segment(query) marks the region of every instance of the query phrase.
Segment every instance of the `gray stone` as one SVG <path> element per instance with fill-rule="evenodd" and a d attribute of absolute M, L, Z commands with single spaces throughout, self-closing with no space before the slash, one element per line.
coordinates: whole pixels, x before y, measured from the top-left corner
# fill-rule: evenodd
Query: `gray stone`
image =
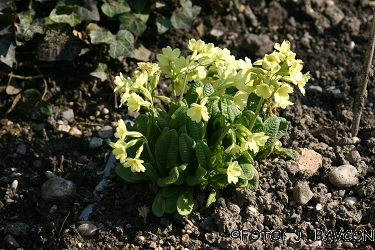
<path fill-rule="evenodd" d="M 29 226 L 26 224 L 22 222 L 17 222 L 13 223 L 7 224 L 4 230 L 5 235 L 6 234 L 10 233 L 9 234 L 17 236 L 22 235 L 20 236 L 26 235 L 29 229 Z"/>
<path fill-rule="evenodd" d="M 340 188 L 345 188 L 353 186 L 357 184 L 358 184 L 358 178 L 357 176 L 358 172 L 356 168 L 354 166 L 350 165 L 341 165 L 330 172 L 329 176 L 329 180 L 331 183 L 333 185 Z"/>
<path fill-rule="evenodd" d="M 102 127 L 98 130 L 98 135 L 100 138 L 107 139 L 112 137 L 114 133 L 113 132 L 113 128 L 111 126 L 107 125 Z"/>
<path fill-rule="evenodd" d="M 102 138 L 94 137 L 93 137 L 90 142 L 89 145 L 89 146 L 91 149 L 101 147 L 103 143 L 103 139 Z"/>
<path fill-rule="evenodd" d="M 20 247 L 19 243 L 16 241 L 12 235 L 7 235 L 4 237 L 4 241 L 6 245 L 9 249 L 15 249 Z"/>
<path fill-rule="evenodd" d="M 26 151 L 27 148 L 25 144 L 22 144 L 18 145 L 16 152 L 19 154 L 25 155 Z"/>
<path fill-rule="evenodd" d="M 69 132 L 69 135 L 77 137 L 80 137 L 82 135 L 82 131 L 81 131 L 78 129 L 74 127 L 72 127 Z"/>
<path fill-rule="evenodd" d="M 74 195 L 76 191 L 76 188 L 74 183 L 70 181 L 60 177 L 56 177 L 46 181 L 42 186 L 41 191 L 41 196 L 43 200 L 50 201 L 55 201 L 68 199 Z"/>
<path fill-rule="evenodd" d="M 302 205 L 306 204 L 314 195 L 312 191 L 310 189 L 307 182 L 298 182 L 294 188 L 293 191 L 293 196 L 294 200 L 297 204 Z"/>
<path fill-rule="evenodd" d="M 336 5 L 332 5 L 327 7 L 324 13 L 330 20 L 333 27 L 337 26 L 345 16 L 345 15 L 340 8 Z"/>
<path fill-rule="evenodd" d="M 77 230 L 80 234 L 80 235 L 88 237 L 95 235 L 97 233 L 98 229 L 95 225 L 89 222 L 85 222 L 78 226 Z"/>
<path fill-rule="evenodd" d="M 271 41 L 270 37 L 267 35 L 262 34 L 258 35 L 250 33 L 246 33 L 248 34 L 244 34 L 243 38 L 244 38 L 243 42 L 241 43 L 241 47 L 246 50 L 255 55 L 256 57 L 263 58 L 266 53 L 270 53 L 273 49 L 274 43 L 275 42 Z"/>
<path fill-rule="evenodd" d="M 360 160 L 361 160 L 361 157 L 358 151 L 356 150 L 351 150 L 346 157 L 346 161 L 347 159 L 351 164 L 355 164 L 356 163 Z"/>
<path fill-rule="evenodd" d="M 68 133 L 70 131 L 71 127 L 69 125 L 61 124 L 57 126 L 54 132 L 56 133 L 54 134 L 64 133 Z"/>
<path fill-rule="evenodd" d="M 68 109 L 68 110 L 61 112 L 61 116 L 70 123 L 72 123 L 74 120 L 74 111 L 72 109 Z"/>

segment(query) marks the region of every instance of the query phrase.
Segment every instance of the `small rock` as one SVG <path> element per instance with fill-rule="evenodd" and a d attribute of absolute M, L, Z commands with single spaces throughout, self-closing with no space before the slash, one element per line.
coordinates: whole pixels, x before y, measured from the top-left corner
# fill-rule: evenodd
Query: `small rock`
<path fill-rule="evenodd" d="M 316 172 L 322 165 L 322 159 L 323 159 L 321 155 L 313 150 L 303 148 L 301 149 L 300 150 L 301 154 L 299 159 L 298 162 L 298 166 L 300 170 L 309 170 L 313 172 Z"/>
<path fill-rule="evenodd" d="M 25 155 L 26 151 L 27 148 L 25 144 L 20 144 L 17 148 L 16 152 L 19 154 L 24 155 Z"/>
<path fill-rule="evenodd" d="M 345 197 L 344 202 L 347 204 L 353 205 L 358 202 L 358 198 L 353 196 L 351 196 L 346 198 Z"/>
<path fill-rule="evenodd" d="M 73 109 L 68 109 L 68 110 L 61 112 L 62 117 L 70 123 L 72 123 L 74 120 L 74 113 Z"/>
<path fill-rule="evenodd" d="M 86 155 L 82 155 L 82 157 L 81 155 L 77 161 L 82 164 L 88 163 L 90 160 Z"/>
<path fill-rule="evenodd" d="M 98 130 L 98 135 L 100 138 L 107 139 L 112 137 L 114 133 L 113 132 L 113 128 L 111 126 L 107 125 L 102 127 Z"/>
<path fill-rule="evenodd" d="M 349 249 L 347 248 L 353 248 L 354 246 L 352 242 L 344 242 L 342 243 L 342 247 Z"/>
<path fill-rule="evenodd" d="M 307 91 L 320 94 L 320 93 L 324 92 L 323 91 L 322 87 L 313 85 L 309 86 L 306 88 L 306 92 Z"/>
<path fill-rule="evenodd" d="M 11 185 L 11 189 L 12 187 L 15 191 L 17 189 L 18 185 L 18 180 L 14 180 Z"/>
<path fill-rule="evenodd" d="M 357 170 L 354 166 L 350 165 L 343 165 L 338 167 L 331 171 L 329 175 L 329 180 L 331 183 L 333 185 L 340 188 L 345 188 L 353 186 L 357 184 L 358 184 Z"/>
<path fill-rule="evenodd" d="M 56 129 L 54 131 L 55 134 L 64 133 L 69 133 L 69 132 L 71 128 L 69 125 L 61 124 L 59 125 L 58 125 Z"/>
<path fill-rule="evenodd" d="M 77 230 L 80 234 L 80 235 L 88 237 L 95 235 L 97 233 L 98 229 L 95 225 L 89 222 L 85 222 L 78 226 Z"/>
<path fill-rule="evenodd" d="M 351 150 L 346 157 L 346 161 L 347 159 L 351 164 L 355 164 L 356 163 L 360 160 L 361 160 L 361 157 L 358 151 L 356 150 Z"/>
<path fill-rule="evenodd" d="M 298 182 L 296 186 L 294 187 L 293 192 L 293 197 L 296 203 L 300 205 L 303 205 L 307 203 L 314 195 L 312 191 L 310 189 L 307 182 Z"/>
<path fill-rule="evenodd" d="M 222 31 L 214 28 L 210 31 L 210 35 L 214 36 L 215 37 L 220 37 L 225 33 Z"/>
<path fill-rule="evenodd" d="M 69 198 L 74 195 L 76 191 L 75 184 L 72 182 L 60 177 L 56 177 L 46 181 L 42 186 L 41 191 L 41 196 L 43 200 L 49 201 L 54 202 L 52 201 L 64 200 Z"/>
<path fill-rule="evenodd" d="M 48 170 L 48 171 L 45 172 L 45 176 L 49 179 L 51 179 L 57 177 L 57 175 L 52 172 Z"/>
<path fill-rule="evenodd" d="M 81 131 L 75 127 L 72 127 L 69 132 L 69 135 L 77 137 L 80 137 L 82 135 L 82 131 Z"/>
<path fill-rule="evenodd" d="M 267 35 L 262 34 L 258 35 L 250 33 L 246 33 L 243 37 L 244 39 L 242 43 L 241 42 L 241 47 L 257 57 L 261 57 L 262 58 L 265 54 L 271 52 L 274 45 L 274 42 L 270 40 L 272 39 Z"/>
<path fill-rule="evenodd" d="M 324 14 L 325 14 L 330 20 L 333 27 L 337 26 L 345 16 L 345 15 L 340 8 L 336 5 L 331 5 L 326 7 Z"/>
<path fill-rule="evenodd" d="M 102 114 L 107 115 L 105 114 L 109 114 L 109 110 L 107 108 L 103 108 L 102 113 Z"/>
<path fill-rule="evenodd" d="M 9 233 L 9 234 L 17 236 L 21 235 L 26 235 L 29 229 L 29 226 L 26 224 L 22 222 L 17 222 L 9 224 L 5 227 L 4 232 L 5 234 Z"/>
<path fill-rule="evenodd" d="M 249 20 L 250 21 L 250 25 L 253 27 L 257 27 L 258 25 L 258 21 L 256 16 L 253 12 L 250 6 L 248 5 L 245 6 L 244 14 L 245 18 Z"/>
<path fill-rule="evenodd" d="M 316 240 L 318 241 L 315 241 L 311 243 L 311 247 L 314 249 L 320 247 L 322 245 L 322 241 L 320 240 Z"/>
<path fill-rule="evenodd" d="M 89 145 L 89 146 L 91 149 L 101 147 L 103 143 L 103 139 L 102 138 L 94 137 L 93 137 L 90 142 Z"/>
<path fill-rule="evenodd" d="M 6 243 L 7 247 L 11 249 L 15 249 L 20 247 L 18 242 L 15 240 L 13 236 L 9 234 L 10 235 L 6 235 L 4 238 L 4 242 Z"/>

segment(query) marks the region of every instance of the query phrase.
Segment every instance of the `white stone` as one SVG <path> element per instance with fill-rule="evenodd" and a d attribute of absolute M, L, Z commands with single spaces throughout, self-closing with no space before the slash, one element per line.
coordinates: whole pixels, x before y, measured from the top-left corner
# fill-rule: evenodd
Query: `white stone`
<path fill-rule="evenodd" d="M 50 201 L 55 201 L 68 199 L 74 195 L 76 191 L 76 188 L 74 183 L 70 181 L 60 177 L 56 177 L 46 181 L 42 186 L 41 191 L 41 196 L 43 200 Z"/>
<path fill-rule="evenodd" d="M 74 111 L 72 109 L 68 109 L 68 110 L 61 112 L 62 117 L 70 123 L 72 123 L 74 120 Z"/>
<path fill-rule="evenodd" d="M 350 165 L 342 165 L 332 170 L 329 175 L 329 180 L 331 183 L 333 185 L 340 188 L 345 188 L 353 186 L 357 184 L 358 184 L 357 170 L 354 166 Z"/>
<path fill-rule="evenodd" d="M 356 197 L 350 196 L 352 197 L 348 197 L 344 199 L 344 202 L 347 204 L 353 205 L 358 202 L 358 198 Z"/>

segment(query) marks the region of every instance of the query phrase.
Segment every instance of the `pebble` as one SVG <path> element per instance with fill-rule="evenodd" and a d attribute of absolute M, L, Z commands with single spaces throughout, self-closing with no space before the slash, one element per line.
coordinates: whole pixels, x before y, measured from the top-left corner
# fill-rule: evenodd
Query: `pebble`
<path fill-rule="evenodd" d="M 90 140 L 89 146 L 91 149 L 101 147 L 103 144 L 103 139 L 101 138 L 96 137 L 92 137 L 91 142 Z"/>
<path fill-rule="evenodd" d="M 107 108 L 103 108 L 102 113 L 102 114 L 107 115 L 105 114 L 109 114 L 109 110 Z"/>
<path fill-rule="evenodd" d="M 333 185 L 340 188 L 345 188 L 353 186 L 357 184 L 358 184 L 358 179 L 357 175 L 358 171 L 357 170 L 354 166 L 350 165 L 342 165 L 332 170 L 329 175 L 329 180 L 331 183 Z"/>
<path fill-rule="evenodd" d="M 56 177 L 46 181 L 42 186 L 41 191 L 41 196 L 43 200 L 52 202 L 55 201 L 68 199 L 74 195 L 76 191 L 76 188 L 74 183 L 70 181 L 60 177 Z"/>
<path fill-rule="evenodd" d="M 14 180 L 11 185 L 11 189 L 12 187 L 15 191 L 17 189 L 18 185 L 18 180 Z"/>
<path fill-rule="evenodd" d="M 323 209 L 324 208 L 322 204 L 318 203 L 315 208 L 317 212 L 318 211 L 319 211 Z"/>
<path fill-rule="evenodd" d="M 77 137 L 80 137 L 82 135 L 82 131 L 81 131 L 75 127 L 72 127 L 69 132 L 69 135 Z"/>
<path fill-rule="evenodd" d="M 343 242 L 342 245 L 342 247 L 347 248 L 353 248 L 354 246 L 352 242 Z"/>
<path fill-rule="evenodd" d="M 113 128 L 111 126 L 107 125 L 102 127 L 98 130 L 98 135 L 100 138 L 107 139 L 112 137 L 114 133 L 113 132 Z"/>
<path fill-rule="evenodd" d="M 9 234 L 17 236 L 21 235 L 26 235 L 29 229 L 29 226 L 26 224 L 22 222 L 17 222 L 13 223 L 7 224 L 4 230 L 5 235 L 6 234 L 9 233 Z"/>
<path fill-rule="evenodd" d="M 70 123 L 72 123 L 74 120 L 74 113 L 73 109 L 68 109 L 68 110 L 61 112 L 62 117 Z"/>
<path fill-rule="evenodd" d="M 345 197 L 344 202 L 347 204 L 353 205 L 358 202 L 358 198 L 353 196 L 351 196 L 346 198 Z"/>
<path fill-rule="evenodd" d="M 61 124 L 59 125 L 58 125 L 56 129 L 54 131 L 55 134 L 64 133 L 69 133 L 69 132 L 71 128 L 69 125 Z"/>
<path fill-rule="evenodd" d="M 296 203 L 300 205 L 303 205 L 307 203 L 314 195 L 312 191 L 310 189 L 307 182 L 298 182 L 296 186 L 294 187 L 293 192 L 293 197 Z"/>
<path fill-rule="evenodd" d="M 346 157 L 346 161 L 347 159 L 351 164 L 355 164 L 356 163 L 360 160 L 361 160 L 361 158 L 360 153 L 356 150 L 351 150 Z"/>
<path fill-rule="evenodd" d="M 319 86 L 311 85 L 312 86 L 308 86 L 306 89 L 306 91 L 308 91 L 317 93 L 321 93 L 323 92 L 323 88 Z"/>
<path fill-rule="evenodd" d="M 87 205 L 83 211 L 81 213 L 79 217 L 79 219 L 85 220 L 89 220 L 88 219 L 90 215 L 93 211 L 94 206 L 96 203 L 95 204 L 91 204 Z"/>
<path fill-rule="evenodd" d="M 45 176 L 49 179 L 51 179 L 57 177 L 57 175 L 52 172 L 48 170 L 48 171 L 45 172 Z"/>
<path fill-rule="evenodd" d="M 11 249 L 15 249 L 20 247 L 19 243 L 15 240 L 13 236 L 9 234 L 10 235 L 5 236 L 4 239 L 5 244 L 6 242 L 7 247 Z"/>
<path fill-rule="evenodd" d="M 17 153 L 23 155 L 25 155 L 26 151 L 27 148 L 25 144 L 22 144 L 18 145 L 18 146 L 16 150 Z"/>
<path fill-rule="evenodd" d="M 78 226 L 77 231 L 78 231 L 80 235 L 88 237 L 95 235 L 97 233 L 98 229 L 95 225 L 90 222 L 85 222 Z"/>
<path fill-rule="evenodd" d="M 320 247 L 322 245 L 322 241 L 320 240 L 316 241 L 315 241 L 311 243 L 311 247 L 314 249 Z"/>

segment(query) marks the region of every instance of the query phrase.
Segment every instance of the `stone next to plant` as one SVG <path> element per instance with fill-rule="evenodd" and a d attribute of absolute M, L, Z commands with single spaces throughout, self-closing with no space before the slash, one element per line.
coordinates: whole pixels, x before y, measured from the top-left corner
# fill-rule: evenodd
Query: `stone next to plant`
<path fill-rule="evenodd" d="M 114 91 L 120 93 L 121 105 L 127 105 L 129 111 L 139 112 L 142 108 L 145 112 L 137 117 L 135 127 L 128 129 L 123 120 L 119 120 L 115 135 L 118 140 L 110 144 L 114 154 L 121 164 L 116 167 L 117 174 L 128 182 L 153 181 L 161 188 L 153 201 L 152 210 L 156 216 L 161 217 L 165 213 L 172 213 L 176 211 L 183 216 L 191 213 L 194 203 L 194 195 L 200 190 L 206 194 L 206 207 L 210 206 L 217 200 L 220 190 L 228 186 L 257 188 L 259 175 L 254 166 L 254 161 L 265 158 L 272 153 L 278 153 L 297 159 L 299 155 L 295 150 L 283 148 L 279 140 L 287 130 L 289 122 L 284 118 L 277 116 L 277 108 L 285 108 L 293 103 L 289 101 L 289 94 L 293 92 L 293 85 L 298 86 L 301 93 L 305 94 L 304 86 L 310 77 L 309 73 L 302 74 L 303 62 L 295 58 L 296 54 L 291 51 L 289 41 L 274 44 L 275 51 L 252 64 L 248 58 L 236 60 L 229 50 L 216 47 L 211 43 L 207 44 L 201 40 L 190 39 L 188 48 L 193 52 L 186 57 L 180 56 L 180 49 L 164 48 L 162 54 L 157 55 L 158 63 L 139 63 L 132 77 L 125 78 L 121 73 L 115 80 L 116 87 Z M 161 77 L 170 79 L 170 90 L 173 96 L 157 96 L 155 91 Z M 153 107 L 154 99 L 159 99 L 170 106 L 167 112 Z"/>

